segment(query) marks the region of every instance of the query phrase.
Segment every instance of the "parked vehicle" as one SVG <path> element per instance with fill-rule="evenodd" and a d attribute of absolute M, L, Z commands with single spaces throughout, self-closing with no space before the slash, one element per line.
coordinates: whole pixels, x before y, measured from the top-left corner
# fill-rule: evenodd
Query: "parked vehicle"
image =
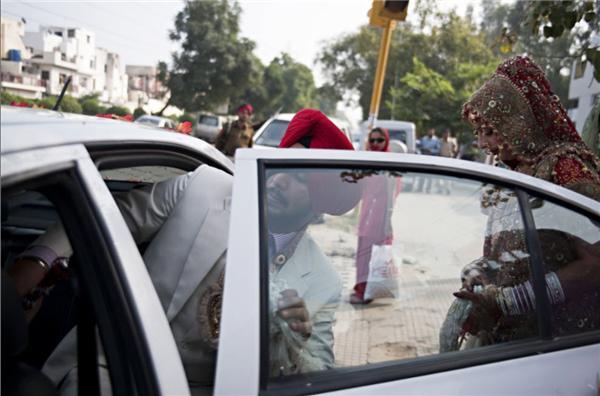
<path fill-rule="evenodd" d="M 552 312 L 542 279 L 546 269 L 538 235 L 545 230 L 572 234 L 590 243 L 600 242 L 600 203 L 548 182 L 501 168 L 447 158 L 386 153 L 322 150 L 271 150 L 241 149 L 236 152 L 225 280 L 222 298 L 218 353 L 214 387 L 214 395 L 389 394 L 459 395 L 472 394 L 560 394 L 595 395 L 598 391 L 598 357 L 600 353 L 600 330 L 580 330 L 564 335 L 551 319 Z M 166 134 L 131 123 L 42 110 L 1 107 L 2 266 L 61 219 L 75 252 L 71 261 L 74 280 L 56 286 L 29 327 L 29 344 L 45 347 L 31 351 L 42 363 L 67 329 L 78 323 L 78 378 L 97 379 L 97 348 L 102 347 L 114 395 L 190 395 L 187 379 L 168 320 L 142 258 L 145 247 L 136 245 L 112 195 L 144 186 L 194 170 L 201 163 L 233 174 L 233 163 L 206 142 L 180 134 Z M 429 195 L 401 191 L 391 219 L 395 235 L 392 248 L 398 263 L 406 261 L 398 276 L 399 294 L 356 309 L 344 299 L 354 283 L 356 215 L 324 216 L 323 222 L 309 225 L 308 232 L 340 277 L 343 296 L 335 308 L 333 367 L 289 375 L 270 372 L 270 329 L 278 317 L 272 315 L 269 250 L 265 208 L 269 199 L 265 184 L 269 176 L 280 171 L 297 175 L 296 181 L 308 180 L 305 174 L 329 174 L 359 180 L 374 174 L 401 180 L 427 176 L 450 183 L 451 195 Z M 513 252 L 529 258 L 537 312 L 535 334 L 515 341 L 439 354 L 439 329 L 460 284 L 460 267 L 482 254 L 487 218 L 481 212 L 480 194 L 496 187 L 517 194 L 522 223 L 514 230 L 525 236 L 530 252 Z M 278 133 L 291 119 L 290 115 L 272 119 L 273 128 L 262 140 L 274 147 Z M 80 381 L 80 394 L 98 394 L 97 380 Z M 311 276 L 297 275 L 302 287 L 310 287 Z M 3 337 L 10 322 L 2 311 Z M 79 314 L 70 312 L 75 305 Z"/>
<path fill-rule="evenodd" d="M 176 123 L 172 120 L 168 118 L 164 117 L 157 116 L 151 115 L 143 115 L 139 117 L 133 122 L 140 124 L 171 130 L 176 130 Z"/>
<path fill-rule="evenodd" d="M 394 120 L 381 120 L 377 119 L 374 126 L 385 128 L 388 130 L 390 136 L 390 140 L 398 140 L 405 144 L 408 153 L 416 153 L 416 127 L 414 123 L 410 122 Z M 368 121 L 363 121 L 360 125 L 362 146 L 364 149 L 364 144 L 368 133 L 367 129 L 368 125 Z"/>
<path fill-rule="evenodd" d="M 274 148 L 278 147 L 290 121 L 294 117 L 295 113 L 282 113 L 274 116 L 269 119 L 255 132 L 254 139 L 254 148 Z M 349 124 L 345 121 L 336 118 L 328 117 L 336 126 L 341 129 L 352 143 L 352 137 Z"/>
<path fill-rule="evenodd" d="M 198 138 L 202 139 L 213 144 L 218 134 L 222 129 L 223 127 L 232 117 L 221 116 L 208 113 L 199 113 L 196 124 L 194 130 L 193 135 Z"/>

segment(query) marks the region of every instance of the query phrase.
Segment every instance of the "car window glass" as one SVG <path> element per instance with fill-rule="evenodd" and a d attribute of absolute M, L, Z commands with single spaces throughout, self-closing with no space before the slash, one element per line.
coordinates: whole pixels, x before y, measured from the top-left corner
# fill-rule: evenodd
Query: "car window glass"
<path fill-rule="evenodd" d="M 407 132 L 403 130 L 399 130 L 389 129 L 388 132 L 389 130 L 390 139 L 395 140 L 400 140 L 405 143 L 407 143 L 407 138 L 406 140 Z"/>
<path fill-rule="evenodd" d="M 290 121 L 274 120 L 268 124 L 265 129 L 262 133 L 257 139 L 255 143 L 259 145 L 274 147 L 278 147 Z"/>
<path fill-rule="evenodd" d="M 217 126 L 218 124 L 218 118 L 213 116 L 201 116 L 199 122 L 199 123 L 204 124 L 210 126 Z"/>
<path fill-rule="evenodd" d="M 33 368 L 35 372 L 43 372 L 61 391 L 77 393 L 77 355 L 76 326 L 82 310 L 93 311 L 82 299 L 79 287 L 86 287 L 78 277 L 74 269 L 77 263 L 73 258 L 64 257 L 48 272 L 40 283 L 22 298 L 22 308 L 28 320 L 27 332 L 25 336 L 27 341 L 18 355 L 18 362 Z M 2 270 L 10 273 L 9 278 L 14 284 L 17 280 L 10 272 L 19 265 L 17 257 L 24 252 L 41 236 L 60 222 L 60 218 L 52 202 L 43 194 L 34 190 L 24 189 L 2 193 Z M 97 359 L 101 383 L 110 391 L 110 376 L 106 359 L 102 356 Z M 34 276 L 30 272 L 20 273 L 18 279 Z M 102 350 L 100 337 L 96 337 L 99 349 Z M 4 305 L 2 321 L 11 321 L 12 319 L 4 317 Z M 37 375 L 32 374 L 29 381 L 34 381 Z M 78 245 L 72 247 L 77 255 Z M 3 363 L 3 368 L 11 365 Z M 44 392 L 41 387 L 38 392 Z"/>
<path fill-rule="evenodd" d="M 452 294 L 462 288 L 479 295 L 487 290 L 518 285 L 529 280 L 529 256 L 526 246 L 521 213 L 515 191 L 477 181 L 430 174 L 367 170 L 330 170 L 268 169 L 265 179 L 265 206 L 268 241 L 264 255 L 269 276 L 269 373 L 271 377 L 419 358 L 462 349 L 473 349 L 537 336 L 537 323 L 533 312 L 517 312 L 516 307 L 503 305 L 507 311 L 479 309 L 473 304 Z M 304 315 L 309 318 L 309 330 L 305 326 Z"/>
<path fill-rule="evenodd" d="M 135 121 L 139 123 L 155 126 L 158 126 L 160 122 L 160 120 L 159 119 L 143 117 Z"/>
<path fill-rule="evenodd" d="M 140 166 L 138 167 L 120 168 L 118 169 L 102 170 L 101 174 L 104 180 L 109 181 L 116 181 L 139 182 L 153 183 L 161 181 L 184 174 L 186 171 L 177 168 L 165 166 Z"/>
<path fill-rule="evenodd" d="M 535 197 L 531 202 L 532 211 L 541 244 L 542 254 L 546 267 L 548 283 L 548 295 L 552 310 L 552 321 L 554 336 L 560 336 L 584 332 L 600 328 L 600 288 L 596 280 L 587 275 L 591 266 L 600 264 L 600 222 L 556 204 Z M 557 273 L 562 279 L 557 283 L 550 273 Z"/>

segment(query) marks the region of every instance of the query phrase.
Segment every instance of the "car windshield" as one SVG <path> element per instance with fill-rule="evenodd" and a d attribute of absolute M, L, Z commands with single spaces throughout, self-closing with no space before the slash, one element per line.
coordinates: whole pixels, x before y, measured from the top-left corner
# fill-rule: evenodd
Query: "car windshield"
<path fill-rule="evenodd" d="M 213 116 L 209 116 L 203 115 L 204 116 L 200 116 L 199 121 L 200 124 L 203 124 L 209 126 L 218 126 L 218 118 Z"/>
<path fill-rule="evenodd" d="M 257 139 L 255 143 L 259 145 L 274 147 L 278 147 L 290 121 L 275 120 L 267 126 L 263 132 Z"/>
<path fill-rule="evenodd" d="M 391 141 L 392 140 L 399 140 L 405 143 L 407 143 L 407 132 L 404 130 L 399 130 L 390 129 L 388 130 Z"/>
<path fill-rule="evenodd" d="M 157 126 L 159 125 L 160 121 L 159 119 L 149 118 L 141 118 L 135 121 L 138 123 L 140 123 L 148 125 Z"/>

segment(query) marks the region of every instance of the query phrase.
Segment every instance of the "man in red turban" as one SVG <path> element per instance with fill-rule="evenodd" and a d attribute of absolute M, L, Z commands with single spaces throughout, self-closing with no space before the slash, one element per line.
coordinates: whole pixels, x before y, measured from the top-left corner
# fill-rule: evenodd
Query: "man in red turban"
<path fill-rule="evenodd" d="M 332 327 L 335 311 L 341 299 L 342 282 L 338 274 L 320 248 L 306 231 L 310 224 L 322 214 L 340 215 L 355 207 L 361 196 L 360 184 L 348 182 L 342 178 L 340 170 L 306 169 L 277 169 L 267 171 L 267 220 L 269 236 L 269 270 L 271 310 L 275 314 L 270 317 L 271 333 L 271 371 L 273 375 L 302 373 L 332 368 L 334 363 Z M 289 125 L 279 147 L 286 148 L 334 149 L 353 150 L 352 144 L 343 133 L 319 110 L 305 109 L 296 114 Z"/>
<path fill-rule="evenodd" d="M 251 118 L 253 113 L 253 107 L 249 104 L 243 104 L 236 109 L 237 120 L 226 124 L 215 139 L 215 147 L 229 157 L 233 157 L 237 148 L 251 148 L 253 144 L 253 140 L 254 130 L 251 122 Z"/>

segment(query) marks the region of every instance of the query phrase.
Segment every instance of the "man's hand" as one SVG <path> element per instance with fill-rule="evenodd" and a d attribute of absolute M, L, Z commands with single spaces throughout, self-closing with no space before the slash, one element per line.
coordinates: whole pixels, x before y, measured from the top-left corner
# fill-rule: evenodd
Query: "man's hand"
<path fill-rule="evenodd" d="M 312 324 L 310 320 L 310 316 L 303 299 L 299 297 L 297 291 L 293 289 L 288 289 L 281 292 L 281 297 L 278 302 L 278 313 L 280 317 L 284 319 L 292 330 L 301 334 L 305 338 L 310 337 L 312 330 Z"/>

